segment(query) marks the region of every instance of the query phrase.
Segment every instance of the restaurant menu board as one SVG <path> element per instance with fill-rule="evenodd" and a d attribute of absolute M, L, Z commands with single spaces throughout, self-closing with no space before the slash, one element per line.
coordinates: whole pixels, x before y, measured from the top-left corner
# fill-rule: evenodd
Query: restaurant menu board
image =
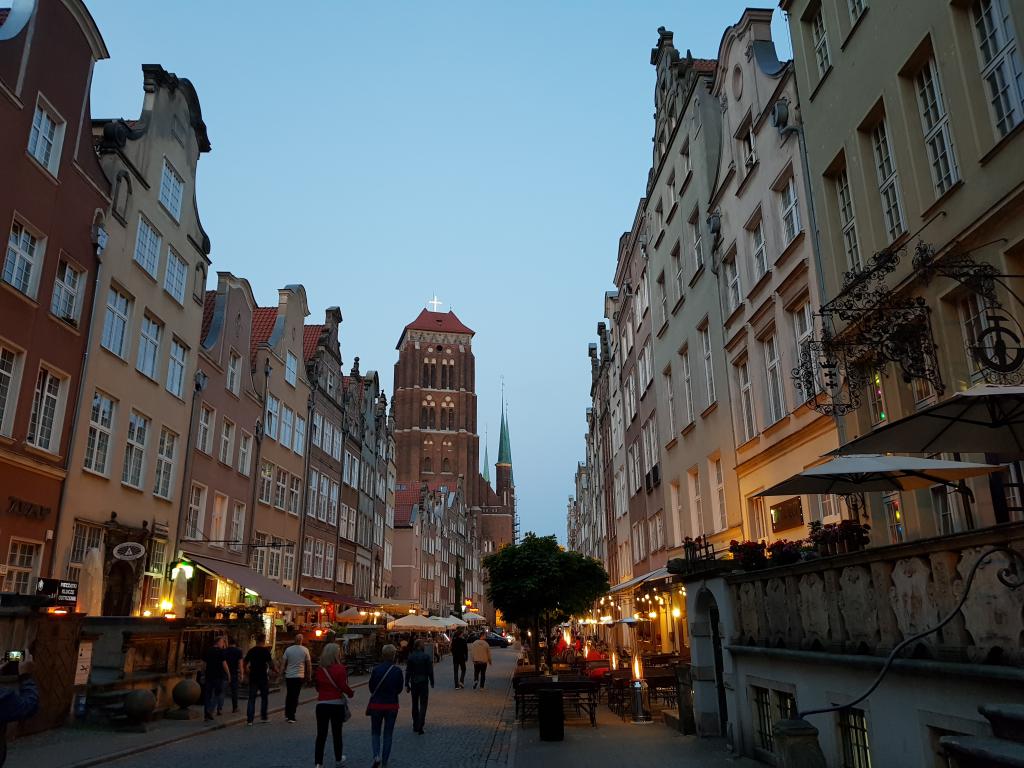
<path fill-rule="evenodd" d="M 78 587 L 78 582 L 57 579 L 39 578 L 37 585 L 37 595 L 54 599 L 58 605 L 73 606 L 77 605 Z"/>

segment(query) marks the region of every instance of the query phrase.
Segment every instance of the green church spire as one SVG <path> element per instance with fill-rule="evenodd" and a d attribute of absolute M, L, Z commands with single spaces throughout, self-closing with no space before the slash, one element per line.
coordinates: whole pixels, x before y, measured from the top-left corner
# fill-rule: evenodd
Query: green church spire
<path fill-rule="evenodd" d="M 499 453 L 497 461 L 497 465 L 511 465 L 512 461 L 511 457 L 510 440 L 504 401 L 502 405 L 501 422 L 499 444 Z"/>
<path fill-rule="evenodd" d="M 485 435 L 485 455 L 483 465 L 483 478 L 489 485 L 491 481 L 490 477 L 489 466 L 489 454 L 488 450 L 487 439 Z"/>

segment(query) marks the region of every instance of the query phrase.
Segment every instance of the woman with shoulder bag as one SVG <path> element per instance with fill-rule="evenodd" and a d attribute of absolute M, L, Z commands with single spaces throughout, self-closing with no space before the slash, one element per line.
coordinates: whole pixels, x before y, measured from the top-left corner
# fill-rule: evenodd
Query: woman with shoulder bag
<path fill-rule="evenodd" d="M 322 768 L 328 729 L 332 730 L 335 768 L 341 768 L 345 763 L 345 758 L 342 752 L 343 742 L 343 723 L 352 716 L 346 699 L 354 696 L 354 690 L 349 686 L 346 666 L 340 662 L 340 647 L 335 643 L 328 643 L 322 650 L 315 676 L 318 699 L 315 713 L 317 726 L 315 746 L 315 768 Z"/>
<path fill-rule="evenodd" d="M 403 690 L 404 676 L 401 668 L 394 663 L 396 652 L 395 646 L 388 644 L 381 649 L 382 661 L 372 670 L 368 684 L 370 696 L 365 713 L 371 718 L 371 741 L 373 749 L 373 767 L 387 766 L 391 750 L 393 732 L 399 708 L 399 696 Z"/>

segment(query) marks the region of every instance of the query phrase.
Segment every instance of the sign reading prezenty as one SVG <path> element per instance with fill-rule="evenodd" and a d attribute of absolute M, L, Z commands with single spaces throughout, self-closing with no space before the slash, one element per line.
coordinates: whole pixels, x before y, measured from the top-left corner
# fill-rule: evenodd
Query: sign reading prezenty
<path fill-rule="evenodd" d="M 56 600 L 58 605 L 64 605 L 75 606 L 77 603 L 78 589 L 79 584 L 75 581 L 69 581 L 57 579 L 39 578 L 37 584 L 37 594 L 46 597 Z"/>

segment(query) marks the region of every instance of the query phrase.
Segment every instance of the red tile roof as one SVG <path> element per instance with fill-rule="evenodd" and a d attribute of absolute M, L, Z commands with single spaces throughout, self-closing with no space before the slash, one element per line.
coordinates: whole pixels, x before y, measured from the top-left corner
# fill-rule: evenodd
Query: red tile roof
<path fill-rule="evenodd" d="M 211 326 L 216 303 L 216 290 L 208 290 L 205 292 L 203 314 L 200 339 L 205 340 Z"/>
<path fill-rule="evenodd" d="M 417 318 L 406 326 L 403 332 L 411 330 L 433 331 L 437 332 L 467 334 L 472 336 L 475 332 L 462 323 L 454 313 L 450 311 L 446 313 L 434 312 L 424 309 Z"/>
<path fill-rule="evenodd" d="M 420 493 L 419 489 L 409 489 L 407 490 L 398 490 L 396 493 L 394 527 L 401 527 L 410 525 L 413 507 L 419 503 L 420 499 Z"/>
<path fill-rule="evenodd" d="M 272 333 L 277 317 L 278 309 L 275 307 L 270 308 L 256 307 L 253 312 L 250 354 L 251 358 L 254 358 L 259 345 L 267 341 Z"/>
<path fill-rule="evenodd" d="M 693 59 L 693 68 L 699 71 L 713 73 L 717 66 L 717 61 L 710 59 L 701 59 Z"/>
<path fill-rule="evenodd" d="M 304 361 L 308 361 L 315 355 L 319 339 L 324 328 L 324 324 L 311 324 L 304 326 L 303 345 L 303 353 Z"/>

